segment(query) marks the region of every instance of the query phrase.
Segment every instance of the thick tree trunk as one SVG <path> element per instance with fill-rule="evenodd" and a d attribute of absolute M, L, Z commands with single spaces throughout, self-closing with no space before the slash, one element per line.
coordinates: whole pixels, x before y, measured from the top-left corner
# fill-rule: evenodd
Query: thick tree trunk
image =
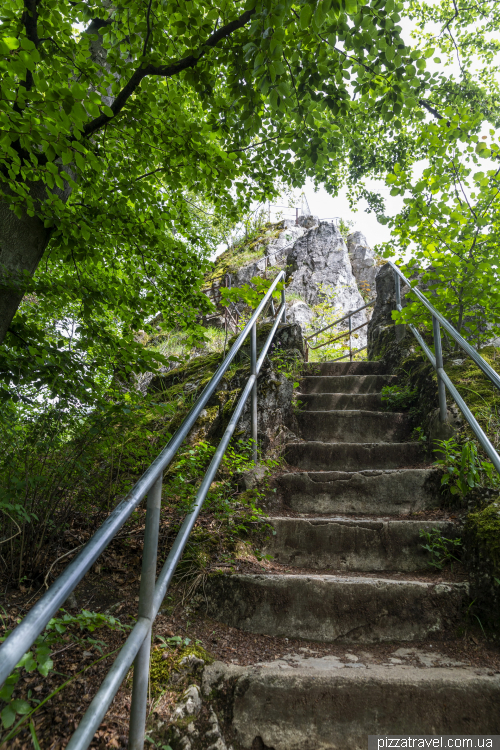
<path fill-rule="evenodd" d="M 4 339 L 6 334 L 25 292 L 26 280 L 32 277 L 36 270 L 46 248 L 50 235 L 50 230 L 45 228 L 42 221 L 36 216 L 32 217 L 25 214 L 22 218 L 18 218 L 7 203 L 0 201 L 0 344 Z"/>
<path fill-rule="evenodd" d="M 34 275 L 47 246 L 52 231 L 45 228 L 42 220 L 36 216 L 30 217 L 26 213 L 19 219 L 7 203 L 0 200 L 0 344 L 2 343 L 25 292 L 26 282 Z M 106 66 L 106 51 L 103 47 L 100 29 L 107 25 L 107 21 L 95 18 L 84 32 L 98 37 L 91 42 L 91 59 L 102 67 Z M 30 193 L 36 204 L 41 205 L 46 200 L 47 192 L 45 185 L 41 182 L 30 185 Z M 65 181 L 65 191 L 55 188 L 54 192 L 65 202 L 71 194 L 71 187 Z M 113 100 L 112 95 L 102 99 L 109 106 Z M 71 174 L 71 164 L 64 167 L 65 171 L 70 173 L 75 180 L 77 175 Z M 2 185 L 2 190 L 7 191 L 6 185 Z"/>

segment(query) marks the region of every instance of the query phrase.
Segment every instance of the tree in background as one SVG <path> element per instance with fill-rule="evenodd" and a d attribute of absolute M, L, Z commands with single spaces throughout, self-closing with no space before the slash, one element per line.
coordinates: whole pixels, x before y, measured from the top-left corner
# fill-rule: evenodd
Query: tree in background
<path fill-rule="evenodd" d="M 412 0 L 409 6 L 409 16 L 415 21 L 414 34 L 426 56 L 449 71 L 446 77 L 441 69 L 427 103 L 435 111 L 432 121 L 422 123 L 415 140 L 415 162 L 397 161 L 385 180 L 391 188 L 391 196 L 404 196 L 404 208 L 394 217 L 379 216 L 379 220 L 392 228 L 392 239 L 382 250 L 385 255 L 398 255 L 407 258 L 406 272 L 419 272 L 419 283 L 424 283 L 432 294 L 433 302 L 462 334 L 479 346 L 500 332 L 500 297 L 498 290 L 500 200 L 499 144 L 496 129 L 499 123 L 498 53 L 500 46 L 493 36 L 499 25 L 500 18 L 496 4 L 482 1 L 473 7 L 464 2 L 445 2 L 434 5 Z M 397 319 L 431 327 L 429 315 L 414 301 Z"/>
<path fill-rule="evenodd" d="M 160 311 L 167 326 L 181 324 L 196 330 L 196 316 L 208 304 L 199 289 L 217 233 L 201 221 L 200 207 L 233 221 L 254 202 L 275 197 L 275 178 L 298 188 L 309 175 L 335 193 L 343 178 L 342 165 L 364 151 L 363 131 L 378 122 L 389 142 L 404 120 L 422 116 L 424 90 L 432 84 L 422 53 L 404 45 L 398 24 L 402 7 L 391 0 L 374 0 L 362 5 L 353 0 L 216 2 L 200 0 L 181 5 L 171 0 L 125 0 L 114 4 L 91 1 L 68 3 L 61 0 L 5 0 L 0 27 L 1 96 L 0 101 L 0 340 L 5 342 L 0 368 L 4 382 L 27 378 L 58 391 L 64 382 L 77 382 L 82 396 L 91 388 L 95 371 L 109 363 L 138 371 L 155 368 L 155 359 L 135 341 L 134 332 Z M 65 335 L 60 321 L 72 321 L 73 336 Z M 372 168 L 360 161 L 360 172 Z"/>
<path fill-rule="evenodd" d="M 429 152 L 429 165 L 423 171 L 420 180 L 396 165 L 395 172 L 386 178 L 391 188 L 391 195 L 404 195 L 404 209 L 396 216 L 387 220 L 392 229 L 392 241 L 386 244 L 386 255 L 410 250 L 411 258 L 406 264 L 407 275 L 419 271 L 419 285 L 424 284 L 430 291 L 433 303 L 444 316 L 448 318 L 459 332 L 479 345 L 500 331 L 500 291 L 498 283 L 498 271 L 500 264 L 500 171 L 497 165 L 500 152 L 500 145 L 492 139 L 495 131 L 490 130 L 490 138 L 477 136 L 478 120 L 467 120 L 467 113 L 455 114 L 451 110 L 447 113 L 450 119 L 428 124 L 422 131 L 421 138 Z M 427 312 L 418 301 L 408 304 L 399 320 L 431 325 Z"/>

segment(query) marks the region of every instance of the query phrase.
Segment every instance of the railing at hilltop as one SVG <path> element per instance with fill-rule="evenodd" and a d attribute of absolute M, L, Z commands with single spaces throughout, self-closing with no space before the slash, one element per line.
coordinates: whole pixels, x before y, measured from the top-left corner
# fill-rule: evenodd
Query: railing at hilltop
<path fill-rule="evenodd" d="M 349 352 L 331 361 L 337 361 L 349 357 L 351 362 L 354 355 L 367 349 L 367 345 L 352 352 L 352 334 L 369 324 L 369 319 L 365 322 L 353 329 L 352 326 L 352 317 L 363 310 L 375 304 L 375 299 L 369 302 L 353 311 L 349 311 L 346 315 L 305 337 L 306 346 L 305 357 L 307 363 L 309 356 L 309 350 L 316 350 L 346 337 L 349 337 Z M 308 342 L 313 338 L 346 320 L 348 320 L 348 330 L 333 338 L 313 346 Z"/>

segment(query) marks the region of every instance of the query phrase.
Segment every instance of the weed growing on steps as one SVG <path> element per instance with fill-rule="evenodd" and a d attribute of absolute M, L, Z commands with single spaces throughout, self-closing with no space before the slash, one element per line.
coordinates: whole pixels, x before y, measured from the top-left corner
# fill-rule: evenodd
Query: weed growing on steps
<path fill-rule="evenodd" d="M 110 654 L 103 654 L 104 642 L 88 635 L 104 627 L 114 630 L 124 631 L 131 627 L 121 623 L 118 618 L 84 610 L 76 617 L 60 609 L 64 613 L 62 617 L 52 618 L 47 625 L 43 633 L 39 635 L 30 650 L 21 658 L 14 671 L 7 679 L 0 691 L 0 719 L 4 730 L 9 730 L 5 735 L 0 737 L 0 744 L 12 739 L 31 719 L 38 709 L 72 681 L 78 677 L 80 673 L 76 674 L 60 686 L 42 701 L 32 695 L 32 690 L 28 691 L 27 700 L 15 698 L 16 687 L 22 675 L 36 670 L 45 679 L 53 669 L 54 665 L 51 656 L 56 645 L 65 642 L 70 634 L 72 642 L 96 648 L 101 655 L 99 659 L 86 667 L 85 671 Z M 7 638 L 12 630 L 6 630 L 0 640 L 0 644 Z M 85 636 L 79 635 L 83 631 L 87 632 Z M 16 717 L 21 717 L 15 726 Z M 30 730 L 33 736 L 34 725 Z M 5 628 L 4 619 L 0 617 Z"/>
<path fill-rule="evenodd" d="M 248 546 L 248 554 L 258 557 L 258 553 L 248 539 L 254 534 L 263 530 L 263 511 L 258 507 L 264 496 L 266 485 L 240 492 L 238 484 L 242 472 L 253 468 L 252 451 L 252 441 L 239 441 L 227 450 L 207 496 L 200 518 L 191 535 L 176 573 L 176 585 L 181 587 L 181 603 L 191 600 L 196 590 L 216 565 L 232 566 L 237 548 L 243 544 Z M 215 452 L 215 447 L 201 440 L 197 445 L 183 451 L 173 467 L 165 474 L 165 495 L 170 503 L 183 515 L 191 509 L 200 483 Z M 269 472 L 278 465 L 278 461 L 267 458 L 261 462 Z M 176 533 L 177 527 L 171 530 Z"/>
<path fill-rule="evenodd" d="M 437 528 L 433 528 L 430 532 L 420 528 L 419 537 L 425 540 L 425 544 L 421 545 L 423 549 L 430 553 L 431 556 L 427 564 L 441 571 L 449 562 L 452 568 L 453 561 L 460 562 L 460 558 L 455 555 L 460 552 L 462 545 L 462 541 L 458 538 L 452 539 L 442 536 L 441 532 Z"/>
<path fill-rule="evenodd" d="M 383 407 L 389 411 L 396 412 L 403 411 L 411 413 L 411 410 L 415 405 L 418 398 L 418 393 L 417 389 L 411 389 L 407 383 L 388 386 L 382 386 L 381 397 Z"/>
<path fill-rule="evenodd" d="M 481 486 L 496 487 L 500 486 L 500 479 L 492 463 L 483 459 L 479 456 L 477 444 L 471 441 L 466 441 L 461 447 L 454 437 L 447 440 L 436 441 L 437 446 L 435 450 L 440 456 L 434 463 L 436 467 L 441 467 L 444 471 L 441 481 L 442 488 L 447 488 L 451 494 L 463 497 L 471 490 Z"/>

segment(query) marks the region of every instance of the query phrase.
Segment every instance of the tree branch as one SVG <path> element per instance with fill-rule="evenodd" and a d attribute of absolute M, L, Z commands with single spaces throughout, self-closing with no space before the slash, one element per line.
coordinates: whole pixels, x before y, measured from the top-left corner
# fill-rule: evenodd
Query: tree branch
<path fill-rule="evenodd" d="M 158 76 L 166 78 L 170 78 L 187 69 L 195 66 L 202 57 L 222 40 L 228 37 L 237 30 L 246 25 L 255 12 L 254 8 L 242 14 L 239 18 L 227 24 L 216 31 L 197 49 L 195 53 L 168 65 L 162 66 L 146 65 L 137 69 L 116 97 L 111 106 L 114 117 L 122 110 L 143 79 L 148 76 Z M 113 118 L 102 113 L 83 128 L 84 136 L 90 136 Z"/>
<path fill-rule="evenodd" d="M 418 102 L 421 106 L 434 116 L 435 118 L 439 120 L 444 119 L 442 115 L 440 115 L 438 111 L 430 105 L 424 100 L 419 98 Z"/>

